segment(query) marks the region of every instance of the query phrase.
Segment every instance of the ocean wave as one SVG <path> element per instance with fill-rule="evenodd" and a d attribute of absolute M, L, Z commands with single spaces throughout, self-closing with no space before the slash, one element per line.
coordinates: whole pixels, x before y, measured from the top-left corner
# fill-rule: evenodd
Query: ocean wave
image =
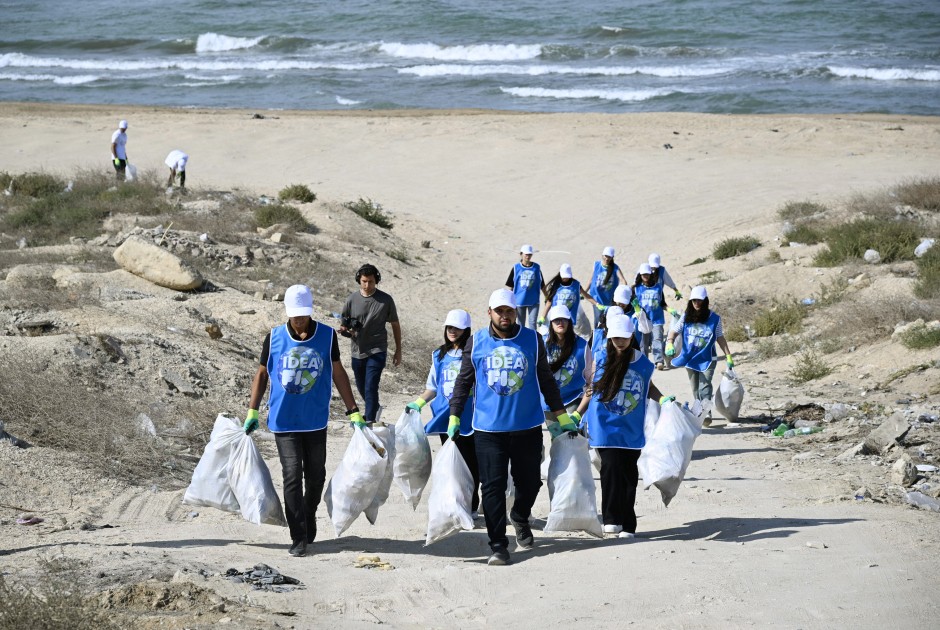
<path fill-rule="evenodd" d="M 514 87 L 512 88 L 500 88 L 501 92 L 514 96 L 530 98 L 575 99 L 588 99 L 611 100 L 627 102 L 636 102 L 676 93 L 678 91 L 663 89 L 633 90 L 576 89 L 557 89 L 522 87 Z"/>
<path fill-rule="evenodd" d="M 328 63 L 286 59 L 226 60 L 209 60 L 189 61 L 178 59 L 143 59 L 130 61 L 106 60 L 89 60 L 31 56 L 20 53 L 7 53 L 0 55 L 0 67 L 61 68 L 84 70 L 134 71 L 147 70 L 218 71 L 244 71 L 249 70 L 268 71 L 291 70 L 334 70 L 353 71 L 374 69 L 383 67 L 387 64 L 363 63 Z"/>
<path fill-rule="evenodd" d="M 542 45 L 489 44 L 442 46 L 432 43 L 410 44 L 381 42 L 378 49 L 383 53 L 393 57 L 404 58 L 415 58 L 432 59 L 446 61 L 519 61 L 537 58 L 542 52 Z"/>
<path fill-rule="evenodd" d="M 196 41 L 195 51 L 198 53 L 205 53 L 224 52 L 245 49 L 254 47 L 262 41 L 264 37 L 249 38 L 241 37 L 234 37 L 210 32 L 199 35 Z"/>
<path fill-rule="evenodd" d="M 59 85 L 79 85 L 93 82 L 103 78 L 97 75 L 86 75 L 60 76 L 44 74 L 20 74 L 0 73 L 0 80 L 19 81 L 33 81 L 37 82 L 46 81 L 52 82 Z"/>
<path fill-rule="evenodd" d="M 497 75 L 516 75 L 539 76 L 554 74 L 588 76 L 612 76 L 645 75 L 666 78 L 699 77 L 720 75 L 735 71 L 730 67 L 709 67 L 669 66 L 660 67 L 652 66 L 607 66 L 585 67 L 550 65 L 480 65 L 437 64 L 413 66 L 397 69 L 400 74 L 411 74 L 423 77 L 434 77 L 452 75 L 474 76 Z"/>
<path fill-rule="evenodd" d="M 347 99 L 337 95 L 335 98 L 337 104 L 341 105 L 350 106 L 357 105 L 362 103 L 362 101 L 353 100 L 351 99 Z"/>
<path fill-rule="evenodd" d="M 190 81 L 195 81 L 207 83 L 220 83 L 233 82 L 242 79 L 242 75 L 196 75 L 187 73 L 183 75 L 185 80 L 186 79 Z"/>
<path fill-rule="evenodd" d="M 868 68 L 829 66 L 825 68 L 834 76 L 842 78 L 860 78 L 881 81 L 898 81 L 907 80 L 933 82 L 940 81 L 940 69 L 924 69 L 920 70 L 896 68 Z"/>

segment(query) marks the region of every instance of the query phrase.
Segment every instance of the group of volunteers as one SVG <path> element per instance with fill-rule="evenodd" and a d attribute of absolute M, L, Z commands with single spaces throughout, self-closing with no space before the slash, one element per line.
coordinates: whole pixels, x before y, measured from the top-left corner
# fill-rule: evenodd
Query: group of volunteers
<path fill-rule="evenodd" d="M 516 550 L 525 552 L 535 545 L 529 517 L 542 484 L 543 422 L 554 440 L 566 435 L 584 434 L 600 459 L 601 509 L 604 533 L 633 539 L 637 525 L 635 506 L 639 456 L 645 444 L 644 426 L 647 404 L 664 404 L 675 399 L 662 393 L 651 380 L 657 368 L 686 367 L 696 400 L 710 401 L 716 360 L 715 347 L 720 346 L 730 367 L 733 363 L 718 314 L 711 310 L 705 286 L 695 286 L 682 313 L 666 305 L 665 287 L 677 301 L 684 299 L 656 253 L 639 266 L 631 284 L 615 261 L 615 249 L 606 247 L 585 289 L 566 262 L 546 284 L 531 245 L 524 245 L 504 287 L 491 292 L 485 324 L 473 332 L 470 313 L 456 308 L 445 315 L 442 344 L 433 351 L 425 390 L 405 411 L 431 410 L 424 433 L 455 442 L 471 473 L 474 485 L 471 508 L 475 519 L 482 509 L 491 549 L 488 565 L 510 563 L 507 523 L 514 528 Z M 312 320 L 312 294 L 306 285 L 290 286 L 285 295 L 287 323 L 274 328 L 264 340 L 260 363 L 252 385 L 245 432 L 258 428 L 260 405 L 266 390 L 270 390 L 268 427 L 274 434 L 283 472 L 285 510 L 292 541 L 290 555 L 302 556 L 316 535 L 316 512 L 325 482 L 326 433 L 332 385 L 336 386 L 352 426 L 362 428 L 377 420 L 379 380 L 386 361 L 388 337 L 385 325 L 391 325 L 395 342 L 394 364 L 401 362 L 401 331 L 393 298 L 377 288 L 382 274 L 372 265 L 363 265 L 356 273 L 358 288 L 347 300 L 339 333 L 351 339 L 356 386 L 365 403 L 365 416 L 356 405 L 333 327 Z M 593 327 L 580 305 L 585 299 L 594 309 Z M 507 513 L 507 489 L 511 477 L 515 494 Z M 673 318 L 666 336 L 666 312 Z"/>
<path fill-rule="evenodd" d="M 128 124 L 127 120 L 120 120 L 117 129 L 112 134 L 110 147 L 111 157 L 117 180 L 122 182 L 128 179 L 127 175 L 129 162 L 127 151 L 127 134 Z M 185 191 L 186 173 L 186 168 L 189 158 L 187 154 L 180 150 L 174 148 L 167 156 L 164 162 L 170 170 L 166 188 L 171 188 L 178 176 L 180 189 Z"/>

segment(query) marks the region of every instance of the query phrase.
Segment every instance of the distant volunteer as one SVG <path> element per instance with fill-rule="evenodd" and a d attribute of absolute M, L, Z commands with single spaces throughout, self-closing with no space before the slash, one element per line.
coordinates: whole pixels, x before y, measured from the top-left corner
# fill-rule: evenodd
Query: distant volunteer
<path fill-rule="evenodd" d="M 189 156 L 181 150 L 173 150 L 167 156 L 164 163 L 169 167 L 170 172 L 167 184 L 167 188 L 172 188 L 174 181 L 179 176 L 180 184 L 180 189 L 185 189 L 186 173 L 186 167 L 188 162 Z"/>
<path fill-rule="evenodd" d="M 460 369 L 464 348 L 471 336 L 471 317 L 465 310 L 455 309 L 447 314 L 444 324 L 444 343 L 432 353 L 432 362 L 426 385 L 426 390 L 414 401 L 406 405 L 406 409 L 419 411 L 430 402 L 431 420 L 424 426 L 427 435 L 439 435 L 442 444 L 448 439 L 453 439 L 472 475 L 474 486 L 471 505 L 471 510 L 475 519 L 480 505 L 479 474 L 473 430 L 474 400 L 470 393 L 458 423 L 450 424 L 450 404 L 456 379 Z"/>
<path fill-rule="evenodd" d="M 516 301 L 519 325 L 535 330 L 541 296 L 544 292 L 545 285 L 540 266 L 532 261 L 534 250 L 533 245 L 525 244 L 520 247 L 520 262 L 516 263 L 510 272 L 506 282 L 506 287 L 512 290 Z"/>
<path fill-rule="evenodd" d="M 615 248 L 608 246 L 603 249 L 601 260 L 594 263 L 589 293 L 596 302 L 594 309 L 594 326 L 597 327 L 600 319 L 600 312 L 613 304 L 613 293 L 621 281 L 626 285 L 626 280 L 620 268 L 615 261 Z"/>
<path fill-rule="evenodd" d="M 571 416 L 586 425 L 590 443 L 601 458 L 600 476 L 602 497 L 601 508 L 605 533 L 628 539 L 634 538 L 637 526 L 635 507 L 636 491 L 639 476 L 637 465 L 641 450 L 645 446 L 644 425 L 647 401 L 651 399 L 662 404 L 675 398 L 665 398 L 651 380 L 654 370 L 653 365 L 640 350 L 634 336 L 633 324 L 628 316 L 608 314 L 606 351 L 588 378 L 588 387 L 578 409 Z"/>
<path fill-rule="evenodd" d="M 464 348 L 461 366 L 450 402 L 450 426 L 459 425 L 471 391 L 476 392 L 473 420 L 474 437 L 482 487 L 482 505 L 492 554 L 488 558 L 488 565 L 504 565 L 510 562 L 506 532 L 506 493 L 510 464 L 515 491 L 515 499 L 508 518 L 514 529 L 517 551 L 533 549 L 534 539 L 529 522 L 532 508 L 541 486 L 540 463 L 542 452 L 542 398 L 558 420 L 553 437 L 568 432 L 577 432 L 578 428 L 565 410 L 557 385 L 550 369 L 543 340 L 535 331 L 518 325 L 514 292 L 500 288 L 489 297 L 488 327 L 475 332 Z"/>
<path fill-rule="evenodd" d="M 648 318 L 652 326 L 652 332 L 644 335 L 641 345 L 641 349 L 644 354 L 651 354 L 657 369 L 665 369 L 665 358 L 663 354 L 663 346 L 665 319 L 665 313 L 668 307 L 665 298 L 661 281 L 656 281 L 649 263 L 643 263 L 638 268 L 634 286 L 635 297 Z"/>
<path fill-rule="evenodd" d="M 332 386 L 336 388 L 347 410 L 346 414 L 355 426 L 365 426 L 365 422 L 355 402 L 348 376 L 341 362 L 337 338 L 332 328 L 312 319 L 313 305 L 311 290 L 305 285 L 292 285 L 285 293 L 284 303 L 288 322 L 269 331 L 264 340 L 259 365 L 252 384 L 248 411 L 244 425 L 245 432 L 250 433 L 259 427 L 259 406 L 270 383 L 268 427 L 274 435 L 283 474 L 283 489 L 286 516 L 292 543 L 288 553 L 293 556 L 303 556 L 317 534 L 316 512 L 323 490 L 325 475 L 327 428 Z"/>
<path fill-rule="evenodd" d="M 622 309 L 622 313 L 627 315 L 632 321 L 634 328 L 634 335 L 638 344 L 642 344 L 643 339 L 643 335 L 638 328 L 638 324 L 642 309 L 631 288 L 625 284 L 617 286 L 614 296 L 614 304 Z"/>
<path fill-rule="evenodd" d="M 591 345 L 591 349 L 596 362 L 599 354 L 606 353 L 607 327 L 607 318 L 624 315 L 623 309 L 617 304 L 606 309 L 600 316 L 599 325 L 594 330 Z"/>
<path fill-rule="evenodd" d="M 671 277 L 667 269 L 661 263 L 661 256 L 657 253 L 651 253 L 648 258 L 648 263 L 650 266 L 654 279 L 665 287 L 669 287 L 674 292 L 674 297 L 677 301 L 683 299 L 683 295 L 679 290 L 676 283 Z"/>
<path fill-rule="evenodd" d="M 590 337 L 591 327 L 585 318 L 580 318 L 581 310 L 580 304 L 582 297 L 596 307 L 597 303 L 591 295 L 586 291 L 578 280 L 574 279 L 571 265 L 566 263 L 561 265 L 558 273 L 548 282 L 546 290 L 546 300 L 539 317 L 538 326 L 545 324 L 545 317 L 550 308 L 561 305 L 567 307 L 571 315 L 572 324 L 576 331 L 580 330 L 580 336 Z"/>
<path fill-rule="evenodd" d="M 562 401 L 567 410 L 574 411 L 582 399 L 585 385 L 585 369 L 591 363 L 590 358 L 591 351 L 586 340 L 579 336 L 575 335 L 571 312 L 565 305 L 556 305 L 548 311 L 549 331 L 544 338 L 549 367 L 558 386 Z M 547 426 L 552 427 L 556 422 L 555 414 L 550 411 L 547 405 L 543 404 L 543 409 Z M 549 430 L 558 433 L 553 428 Z"/>
<path fill-rule="evenodd" d="M 126 120 L 121 120 L 118 125 L 118 129 L 112 133 L 110 148 L 112 163 L 116 173 L 116 177 L 118 181 L 125 181 L 126 175 L 126 169 L 128 162 L 128 158 L 126 149 L 127 141 L 127 132 L 128 124 Z"/>
<path fill-rule="evenodd" d="M 724 353 L 728 369 L 735 365 L 724 335 L 720 316 L 711 310 L 706 288 L 700 285 L 693 288 L 684 314 L 674 323 L 668 335 L 665 354 L 671 357 L 673 367 L 686 367 L 694 398 L 704 402 L 707 410 L 706 426 L 711 425 L 711 402 L 713 395 L 712 383 L 717 360 L 715 350 L 716 343 Z M 677 336 L 682 339 L 681 352 L 677 357 L 674 343 Z"/>

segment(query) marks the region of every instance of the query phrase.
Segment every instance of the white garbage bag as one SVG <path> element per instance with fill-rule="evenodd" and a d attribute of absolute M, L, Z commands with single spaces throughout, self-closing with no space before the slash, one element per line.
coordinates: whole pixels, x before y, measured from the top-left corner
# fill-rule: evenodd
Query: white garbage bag
<path fill-rule="evenodd" d="M 728 368 L 724 373 L 719 387 L 714 396 L 714 409 L 729 421 L 736 421 L 739 415 L 745 392 L 744 386 L 740 381 L 733 369 Z"/>
<path fill-rule="evenodd" d="M 419 411 L 409 410 L 401 415 L 395 426 L 397 445 L 397 452 L 394 464 L 394 481 L 401 490 L 406 500 L 415 510 L 420 501 L 421 495 L 431 475 L 432 467 L 431 449 L 421 421 Z"/>
<path fill-rule="evenodd" d="M 587 439 L 577 434 L 562 435 L 553 440 L 550 451 L 550 461 L 548 482 L 551 510 L 543 532 L 582 531 L 597 537 L 603 537 L 602 526 L 597 514 L 596 491 Z"/>
<path fill-rule="evenodd" d="M 239 512 L 239 504 L 228 480 L 230 456 L 235 445 L 239 443 L 245 434 L 236 419 L 226 417 L 220 414 L 216 419 L 209 441 L 194 471 L 191 482 L 183 497 L 183 504 L 212 507 L 230 512 Z"/>
<path fill-rule="evenodd" d="M 136 166 L 126 162 L 125 171 L 125 181 L 130 182 L 135 182 L 138 178 L 138 170 Z"/>
<path fill-rule="evenodd" d="M 654 484 L 661 492 L 664 505 L 668 506 L 676 494 L 691 460 L 694 441 L 702 432 L 702 417 L 672 401 L 663 406 L 660 412 L 660 419 L 656 424 L 652 436 L 648 437 L 638 462 L 638 467 L 645 490 Z"/>
<path fill-rule="evenodd" d="M 448 439 L 439 451 L 434 461 L 431 476 L 431 488 L 428 499 L 428 525 L 426 545 L 442 540 L 462 530 L 472 530 L 474 525 L 471 513 L 471 505 L 473 489 L 473 481 L 472 474 L 453 440 Z"/>
<path fill-rule="evenodd" d="M 264 524 L 282 526 L 287 526 L 280 499 L 275 489 L 270 472 L 252 438 L 239 428 L 240 438 L 232 450 L 229 462 L 229 483 L 239 506 L 242 517 L 255 524 Z"/>
<path fill-rule="evenodd" d="M 354 430 L 352 438 L 337 469 L 329 483 L 324 498 L 337 537 L 339 537 L 372 502 L 383 480 L 388 462 L 387 452 L 379 439 L 369 427 Z"/>
<path fill-rule="evenodd" d="M 650 334 L 652 331 L 652 325 L 648 317 L 645 312 L 641 309 L 636 315 L 637 323 L 637 329 L 640 333 L 645 334 Z"/>
<path fill-rule="evenodd" d="M 599 454 L 596 449 L 590 447 L 589 454 L 590 460 L 593 466 L 599 474 L 601 472 L 602 462 Z"/>
<path fill-rule="evenodd" d="M 647 441 L 649 440 L 653 433 L 660 416 L 660 405 L 655 401 L 651 400 L 647 400 L 646 407 L 646 411 L 644 421 L 644 435 Z"/>
<path fill-rule="evenodd" d="M 396 455 L 396 426 L 376 423 L 373 427 L 373 432 L 380 441 L 386 450 L 388 460 L 383 477 L 375 496 L 370 504 L 363 512 L 370 524 L 375 524 L 379 509 L 388 499 L 389 493 L 393 478 L 393 465 Z"/>

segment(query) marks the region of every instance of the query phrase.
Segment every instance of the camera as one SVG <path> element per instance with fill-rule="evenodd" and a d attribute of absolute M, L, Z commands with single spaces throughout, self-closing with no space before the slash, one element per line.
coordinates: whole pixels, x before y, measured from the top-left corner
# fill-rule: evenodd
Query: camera
<path fill-rule="evenodd" d="M 343 316 L 341 319 L 341 326 L 346 330 L 339 333 L 345 337 L 350 337 L 355 333 L 362 329 L 363 326 L 361 321 L 354 317 L 348 316 Z"/>

